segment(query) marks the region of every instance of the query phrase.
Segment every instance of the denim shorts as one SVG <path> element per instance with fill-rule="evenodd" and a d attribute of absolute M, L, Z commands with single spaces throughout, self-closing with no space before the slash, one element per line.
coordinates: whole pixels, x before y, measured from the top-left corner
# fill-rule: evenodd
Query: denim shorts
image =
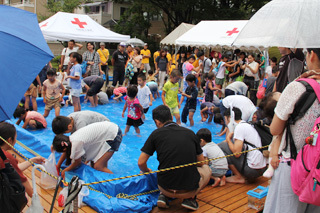
<path fill-rule="evenodd" d="M 109 152 L 113 152 L 118 151 L 120 145 L 122 141 L 122 132 L 119 126 L 118 128 L 118 132 L 115 138 L 114 139 L 114 140 L 107 141 L 107 143 L 112 147 L 107 151 Z"/>
<path fill-rule="evenodd" d="M 228 170 L 229 169 L 220 169 L 214 168 L 210 166 L 210 167 L 212 171 L 212 176 L 215 177 L 221 177 L 225 175 Z"/>

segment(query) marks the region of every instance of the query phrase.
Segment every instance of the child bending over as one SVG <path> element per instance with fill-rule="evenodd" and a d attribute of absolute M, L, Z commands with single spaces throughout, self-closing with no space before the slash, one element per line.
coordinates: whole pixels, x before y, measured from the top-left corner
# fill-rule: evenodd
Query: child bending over
<path fill-rule="evenodd" d="M 86 156 L 86 161 L 92 161 L 93 168 L 97 170 L 112 174 L 112 171 L 108 167 L 108 162 L 111 157 L 115 151 L 113 147 L 119 147 L 122 140 L 121 133 L 119 137 L 119 128 L 116 124 L 106 121 L 91 124 L 78 130 L 69 137 L 61 134 L 60 135 L 56 135 L 53 141 L 52 148 L 58 152 L 62 153 L 57 165 L 58 172 L 62 164 L 66 160 L 67 167 L 61 172 L 61 176 L 64 178 L 66 172 L 74 169 L 81 165 L 83 156 Z"/>
<path fill-rule="evenodd" d="M 122 114 L 122 117 L 124 117 L 124 114 L 127 108 L 128 108 L 127 122 L 126 125 L 124 136 L 125 136 L 130 129 L 131 126 L 134 126 L 136 132 L 140 137 L 140 132 L 139 125 L 140 127 L 143 123 L 141 117 L 143 113 L 143 108 L 139 101 L 136 97 L 138 92 L 138 90 L 137 86 L 133 85 L 130 85 L 127 90 L 127 96 L 124 98 L 126 102 L 125 103 Z"/>
<path fill-rule="evenodd" d="M 202 147 L 205 160 L 215 158 L 223 157 L 225 156 L 223 152 L 218 145 L 213 142 L 212 143 L 212 138 L 210 130 L 206 128 L 201 128 L 196 134 L 200 141 L 200 146 Z M 226 158 L 222 158 L 220 159 L 207 162 L 212 171 L 211 179 L 214 179 L 215 181 L 212 187 L 217 187 L 220 183 L 220 186 L 224 186 L 226 182 L 226 178 L 225 175 L 228 170 L 228 163 Z"/>
<path fill-rule="evenodd" d="M 114 95 L 113 101 L 114 100 L 116 100 L 116 102 L 122 102 L 122 98 L 121 97 L 126 95 L 127 91 L 127 88 L 125 87 L 120 87 L 116 88 L 112 87 L 108 87 L 107 91 L 106 92 L 108 96 L 108 97 L 110 101 L 111 96 Z"/>
<path fill-rule="evenodd" d="M 52 109 L 53 107 L 55 110 L 55 116 L 59 116 L 60 114 L 61 103 L 64 95 L 65 93 L 65 89 L 61 82 L 60 81 L 56 79 L 56 72 L 55 70 L 51 68 L 51 69 L 47 71 L 47 78 L 48 79 L 43 82 L 43 101 L 45 104 L 45 111 L 43 117 L 47 117 Z M 60 95 L 60 90 L 62 90 L 61 94 Z"/>
<path fill-rule="evenodd" d="M 186 123 L 187 121 L 187 117 L 189 116 L 190 127 L 194 125 L 194 122 L 193 117 L 196 110 L 197 103 L 198 91 L 196 85 L 196 78 L 194 75 L 190 74 L 188 74 L 185 79 L 187 82 L 188 86 L 185 91 L 181 93 L 182 97 L 180 101 L 180 105 L 181 105 L 185 97 L 187 97 L 187 100 L 182 113 L 181 115 L 181 119 L 183 123 Z"/>
<path fill-rule="evenodd" d="M 18 125 L 23 121 L 24 123 L 22 127 L 23 128 L 25 129 L 29 127 L 29 128 L 34 129 L 40 129 L 45 128 L 47 127 L 47 123 L 43 115 L 35 111 L 27 111 L 23 108 L 22 107 L 18 107 L 15 111 L 13 116 L 15 117 L 13 118 L 19 118 L 17 122 L 15 123 Z"/>

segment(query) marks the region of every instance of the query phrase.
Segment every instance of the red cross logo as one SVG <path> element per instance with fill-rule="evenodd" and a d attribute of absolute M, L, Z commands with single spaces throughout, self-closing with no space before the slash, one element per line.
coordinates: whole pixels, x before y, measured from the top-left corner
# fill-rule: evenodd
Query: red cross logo
<path fill-rule="evenodd" d="M 47 26 L 48 22 L 47 22 L 41 26 L 40 27 L 40 28 L 45 27 Z"/>
<path fill-rule="evenodd" d="M 73 24 L 79 25 L 80 28 L 84 28 L 85 27 L 83 26 L 88 24 L 85 22 L 79 22 L 81 21 L 77 18 L 74 18 L 75 21 L 71 21 L 72 25 Z"/>
<path fill-rule="evenodd" d="M 229 35 L 226 36 L 230 36 L 235 33 L 239 33 L 239 31 L 237 31 L 237 28 L 235 28 L 231 31 L 229 31 L 225 32 Z"/>

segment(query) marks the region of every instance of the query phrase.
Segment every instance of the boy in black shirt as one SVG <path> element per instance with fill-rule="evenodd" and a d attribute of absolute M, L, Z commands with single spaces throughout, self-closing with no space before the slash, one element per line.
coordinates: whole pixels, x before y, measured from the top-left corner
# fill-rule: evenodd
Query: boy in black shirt
<path fill-rule="evenodd" d="M 187 90 L 186 88 L 185 93 L 181 93 L 182 97 L 180 101 L 180 105 L 181 105 L 184 99 L 184 97 L 187 97 L 187 100 L 184 108 L 181 115 L 181 120 L 183 123 L 187 123 L 187 118 L 189 114 L 189 118 L 190 126 L 194 126 L 194 122 L 193 117 L 196 110 L 197 102 L 198 91 L 195 83 L 196 79 L 194 75 L 190 74 L 186 76 L 186 80 L 188 85 Z"/>

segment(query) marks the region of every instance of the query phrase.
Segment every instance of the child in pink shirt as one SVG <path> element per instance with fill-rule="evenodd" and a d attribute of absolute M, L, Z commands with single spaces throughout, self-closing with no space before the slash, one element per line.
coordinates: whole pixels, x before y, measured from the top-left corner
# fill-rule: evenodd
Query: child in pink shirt
<path fill-rule="evenodd" d="M 22 122 L 20 121 L 24 121 L 24 123 L 22 127 L 25 129 L 28 127 L 32 128 L 33 129 L 40 129 L 45 128 L 47 127 L 47 123 L 43 115 L 38 112 L 34 111 L 27 111 L 23 108 L 22 107 L 18 107 L 15 111 L 14 114 L 14 118 L 19 118 L 19 120 L 15 123 L 18 125 Z"/>
<path fill-rule="evenodd" d="M 122 101 L 121 97 L 125 95 L 126 95 L 127 91 L 127 88 L 125 87 L 120 87 L 116 88 L 112 87 L 109 87 L 106 92 L 108 96 L 109 100 L 113 94 L 114 96 L 114 98 L 112 98 L 118 102 L 122 102 Z"/>
<path fill-rule="evenodd" d="M 128 108 L 128 114 L 126 126 L 124 135 L 126 135 L 128 131 L 129 131 L 131 126 L 134 126 L 135 130 L 138 135 L 140 135 L 140 131 L 139 126 L 141 126 L 143 123 L 141 117 L 143 113 L 143 108 L 139 101 L 136 97 L 138 92 L 138 89 L 136 85 L 130 85 L 127 89 L 127 96 L 124 98 L 126 102 L 123 109 L 122 117 L 124 117 L 124 114 L 127 108 Z"/>

